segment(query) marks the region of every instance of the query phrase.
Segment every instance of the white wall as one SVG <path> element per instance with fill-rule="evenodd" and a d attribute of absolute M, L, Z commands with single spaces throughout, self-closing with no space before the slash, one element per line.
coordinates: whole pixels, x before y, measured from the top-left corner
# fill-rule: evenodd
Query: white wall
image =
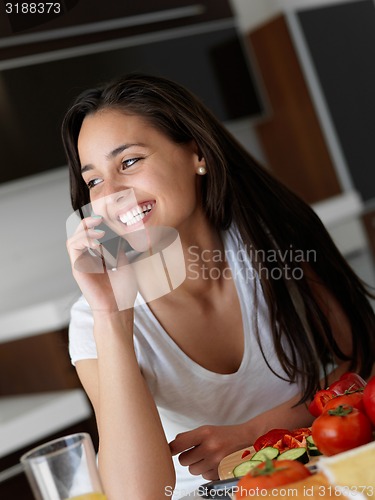
<path fill-rule="evenodd" d="M 68 171 L 66 167 L 38 174 L 17 181 L 1 184 L 0 189 L 0 213 L 3 214 L 1 228 L 2 245 L 0 251 L 0 343 L 9 340 L 32 334 L 56 330 L 65 326 L 69 320 L 69 313 L 72 303 L 78 292 L 78 288 L 72 276 L 69 260 L 65 245 L 66 237 L 65 225 L 67 217 L 73 212 L 70 205 Z"/>
<path fill-rule="evenodd" d="M 350 1 L 363 1 L 361 0 L 230 0 L 234 11 L 237 14 L 239 27 L 242 32 L 247 32 L 253 29 L 279 13 L 286 10 L 298 8 L 313 7 L 328 5 Z"/>

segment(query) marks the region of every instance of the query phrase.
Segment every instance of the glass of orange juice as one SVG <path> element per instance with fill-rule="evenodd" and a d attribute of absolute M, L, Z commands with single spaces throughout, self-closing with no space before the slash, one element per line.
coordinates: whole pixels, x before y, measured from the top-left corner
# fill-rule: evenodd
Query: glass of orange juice
<path fill-rule="evenodd" d="M 106 500 L 97 468 L 95 451 L 90 435 L 86 433 L 76 433 L 56 439 L 41 445 L 25 453 L 20 459 L 36 500 Z"/>

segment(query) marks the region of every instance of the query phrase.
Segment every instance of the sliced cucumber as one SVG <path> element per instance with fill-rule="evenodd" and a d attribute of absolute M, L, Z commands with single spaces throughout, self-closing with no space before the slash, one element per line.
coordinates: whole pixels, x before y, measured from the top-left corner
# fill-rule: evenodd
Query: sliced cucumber
<path fill-rule="evenodd" d="M 308 463 L 309 459 L 308 452 L 307 454 L 307 449 L 304 447 L 298 447 L 300 448 L 295 448 L 289 449 L 281 453 L 277 458 L 277 460 L 295 460 L 300 462 L 304 464 Z"/>
<path fill-rule="evenodd" d="M 308 454 L 311 456 L 318 456 L 323 454 L 320 451 L 316 446 L 311 435 L 306 438 Z"/>
<path fill-rule="evenodd" d="M 245 475 L 251 470 L 258 465 L 262 463 L 262 461 L 258 460 L 252 460 L 252 459 L 241 463 L 238 465 L 233 469 L 233 473 L 234 477 L 241 477 Z"/>
<path fill-rule="evenodd" d="M 306 438 L 307 445 L 310 447 L 311 446 L 316 447 L 316 446 L 313 439 L 312 435 L 308 436 Z"/>
<path fill-rule="evenodd" d="M 322 454 L 318 448 L 316 447 L 309 447 L 308 450 L 308 454 L 311 456 L 318 456 L 322 455 Z"/>
<path fill-rule="evenodd" d="M 267 458 L 271 460 L 276 458 L 279 454 L 279 450 L 273 447 L 269 446 L 262 449 L 257 452 L 252 456 L 251 460 L 254 460 L 265 461 Z"/>

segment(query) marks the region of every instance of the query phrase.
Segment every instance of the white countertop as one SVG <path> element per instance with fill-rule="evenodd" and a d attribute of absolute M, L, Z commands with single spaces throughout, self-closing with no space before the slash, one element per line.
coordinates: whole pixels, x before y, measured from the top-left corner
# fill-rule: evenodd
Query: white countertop
<path fill-rule="evenodd" d="M 0 266 L 0 343 L 26 336 L 60 329 L 68 324 L 71 306 L 80 293 L 72 276 L 69 260 L 65 245 L 66 239 L 65 223 L 67 218 L 72 212 L 70 204 L 68 174 L 67 168 L 61 168 L 0 186 L 0 211 L 2 215 L 1 231 Z"/>
<path fill-rule="evenodd" d="M 20 396 L 0 397 L 0 457 L 5 456 L 36 441 L 86 419 L 90 417 L 92 410 L 82 389 L 52 392 Z"/>
<path fill-rule="evenodd" d="M 354 191 L 350 191 L 315 204 L 312 207 L 322 221 L 329 232 L 333 240 L 345 257 L 356 252 L 366 249 L 368 243 L 364 228 L 360 217 L 363 211 L 363 203 L 358 193 Z"/>
<path fill-rule="evenodd" d="M 73 278 L 65 245 L 66 238 L 65 221 L 72 211 L 70 204 L 68 174 L 66 167 L 43 174 L 34 176 L 0 186 L 0 211 L 2 215 L 1 229 L 0 266 L 0 343 L 18 339 L 27 336 L 60 329 L 68 325 L 71 306 L 80 293 Z M 93 412 L 82 389 L 70 390 L 20 396 L 0 397 L 0 457 L 4 456 L 74 424 L 87 419 Z"/>

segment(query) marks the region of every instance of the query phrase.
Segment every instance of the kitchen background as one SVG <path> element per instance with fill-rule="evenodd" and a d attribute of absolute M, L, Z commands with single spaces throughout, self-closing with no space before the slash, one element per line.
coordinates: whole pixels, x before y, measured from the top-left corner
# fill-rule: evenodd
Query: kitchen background
<path fill-rule="evenodd" d="M 79 428 L 95 434 L 92 412 L 67 357 L 67 328 L 70 307 L 79 293 L 70 273 L 65 246 L 65 220 L 71 212 L 66 168 L 59 133 L 61 119 L 71 99 L 82 89 L 125 72 L 137 70 L 156 73 L 176 79 L 198 94 L 243 144 L 284 182 L 314 207 L 351 265 L 370 284 L 375 285 L 374 259 L 375 247 L 375 63 L 375 0 L 177 0 L 107 1 L 104 8 L 100 0 L 64 0 L 63 15 L 42 23 L 33 16 L 5 15 L 5 2 L 0 4 L 0 210 L 2 214 L 0 264 L 0 487 L 0 498 L 31 498 L 17 462 L 22 450 L 53 436 Z"/>

